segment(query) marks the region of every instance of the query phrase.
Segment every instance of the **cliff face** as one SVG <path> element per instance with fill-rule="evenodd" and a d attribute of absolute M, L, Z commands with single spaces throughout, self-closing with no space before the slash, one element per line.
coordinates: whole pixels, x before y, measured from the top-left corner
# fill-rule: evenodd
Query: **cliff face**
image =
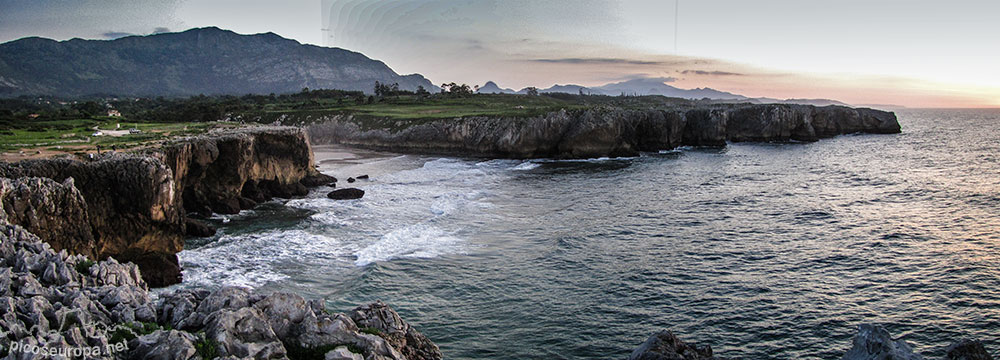
<path fill-rule="evenodd" d="M 143 154 L 108 154 L 95 161 L 86 162 L 64 159 L 29 160 L 13 163 L 0 163 L 0 216 L 12 224 L 24 226 L 57 249 L 98 258 L 112 257 L 124 262 L 134 262 L 142 269 L 146 282 L 153 286 L 164 286 L 179 282 L 181 276 L 176 253 L 183 249 L 187 212 L 234 213 L 274 196 L 286 198 L 308 192 L 302 182 L 322 183 L 322 176 L 312 168 L 313 159 L 311 149 L 303 131 L 295 128 L 255 128 L 186 139 Z M 248 193 L 254 200 L 245 199 Z"/>
<path fill-rule="evenodd" d="M 901 130 L 893 113 L 874 110 L 834 106 L 820 107 L 776 104 L 766 105 L 741 104 L 703 108 L 658 110 L 629 110 L 617 109 L 562 111 L 532 118 L 473 117 L 432 121 L 400 129 L 376 128 L 372 129 L 362 126 L 363 122 L 348 115 L 331 116 L 309 127 L 309 135 L 314 143 L 336 143 L 398 151 L 458 153 L 494 157 L 527 158 L 545 157 L 562 158 L 582 158 L 608 156 L 631 156 L 643 151 L 665 150 L 684 145 L 722 146 L 728 141 L 812 141 L 841 134 L 858 133 L 897 133 Z"/>
<path fill-rule="evenodd" d="M 213 213 L 236 213 L 243 209 L 250 209 L 258 202 L 275 197 L 288 197 L 305 195 L 308 191 L 300 181 L 308 177 L 318 175 L 312 166 L 314 162 L 309 141 L 302 130 L 295 128 L 252 128 L 216 135 L 211 135 L 182 140 L 150 153 L 172 169 L 175 192 L 182 195 L 183 208 L 188 212 Z"/>

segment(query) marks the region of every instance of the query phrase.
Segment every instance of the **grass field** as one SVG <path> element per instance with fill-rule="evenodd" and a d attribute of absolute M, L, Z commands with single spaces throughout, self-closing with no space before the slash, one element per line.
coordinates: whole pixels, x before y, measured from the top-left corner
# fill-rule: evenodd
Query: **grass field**
<path fill-rule="evenodd" d="M 122 119 L 89 118 L 85 119 L 58 120 L 33 122 L 29 128 L 0 130 L 0 150 L 8 157 L 30 157 L 34 155 L 56 155 L 60 153 L 77 154 L 97 151 L 98 146 L 105 150 L 114 148 L 125 149 L 146 146 L 171 137 L 200 134 L 220 125 L 216 123 L 121 123 Z M 129 128 L 137 128 L 143 132 L 138 134 L 127 134 Z M 99 130 L 106 135 L 100 136 L 92 135 Z M 107 134 L 116 132 L 125 134 L 114 136 Z"/>

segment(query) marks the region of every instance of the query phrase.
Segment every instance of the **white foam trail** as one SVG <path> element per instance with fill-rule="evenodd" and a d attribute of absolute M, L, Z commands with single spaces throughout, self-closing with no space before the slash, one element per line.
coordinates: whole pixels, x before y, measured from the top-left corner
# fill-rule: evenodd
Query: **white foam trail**
<path fill-rule="evenodd" d="M 256 287 L 272 281 L 281 281 L 289 277 L 274 268 L 278 264 L 301 264 L 301 258 L 306 254 L 311 260 L 348 257 L 356 248 L 346 244 L 342 244 L 332 237 L 310 233 L 303 230 L 276 230 L 258 233 L 222 236 L 219 240 L 203 247 L 185 250 L 177 254 L 184 270 L 184 283 L 210 286 L 229 285 Z"/>
<path fill-rule="evenodd" d="M 527 161 L 511 168 L 511 170 L 518 171 L 525 171 L 535 169 L 541 166 L 542 165 L 534 162 Z"/>
<path fill-rule="evenodd" d="M 462 240 L 448 234 L 436 227 L 426 224 L 418 224 L 393 231 L 381 237 L 377 242 L 359 250 L 355 254 L 356 258 L 355 266 L 364 266 L 377 261 L 386 261 L 396 258 L 429 258 L 449 254 L 462 253 Z"/>

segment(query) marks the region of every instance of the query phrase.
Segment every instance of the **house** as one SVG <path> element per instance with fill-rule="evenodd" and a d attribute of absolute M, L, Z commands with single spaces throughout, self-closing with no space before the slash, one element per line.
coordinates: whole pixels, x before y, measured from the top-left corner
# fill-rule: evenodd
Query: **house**
<path fill-rule="evenodd" d="M 28 115 L 28 118 L 33 119 L 38 118 L 40 115 L 41 114 L 33 113 Z"/>
<path fill-rule="evenodd" d="M 119 111 L 114 109 L 111 109 L 107 111 L 107 116 L 112 117 L 120 117 L 122 116 L 120 112 Z"/>
<path fill-rule="evenodd" d="M 96 131 L 91 135 L 95 137 L 99 136 L 103 136 L 105 134 L 99 130 Z"/>
<path fill-rule="evenodd" d="M 142 131 L 136 128 L 130 128 L 129 131 L 130 134 L 141 134 L 142 132 Z"/>

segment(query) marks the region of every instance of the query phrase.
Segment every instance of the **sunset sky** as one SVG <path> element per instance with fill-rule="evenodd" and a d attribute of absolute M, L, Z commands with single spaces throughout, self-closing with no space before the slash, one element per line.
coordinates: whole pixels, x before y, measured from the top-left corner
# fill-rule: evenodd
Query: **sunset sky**
<path fill-rule="evenodd" d="M 828 2 L 792 0 L 754 1 L 636 0 L 605 1 L 591 0 L 526 1 L 515 0 L 418 1 L 334 0 L 284 1 L 240 0 L 214 1 L 114 1 L 0 0 L 0 42 L 28 36 L 42 36 L 61 40 L 75 37 L 101 39 L 214 25 L 241 33 L 273 32 L 305 43 L 346 48 L 383 61 L 399 73 L 421 73 L 436 83 L 455 81 L 478 85 L 492 79 L 502 87 L 549 86 L 556 84 L 596 85 L 640 77 L 661 77 L 680 88 L 709 87 L 753 97 L 798 98 L 831 98 L 855 104 L 895 104 L 913 107 L 1000 107 L 1000 1 L 846 1 Z"/>

